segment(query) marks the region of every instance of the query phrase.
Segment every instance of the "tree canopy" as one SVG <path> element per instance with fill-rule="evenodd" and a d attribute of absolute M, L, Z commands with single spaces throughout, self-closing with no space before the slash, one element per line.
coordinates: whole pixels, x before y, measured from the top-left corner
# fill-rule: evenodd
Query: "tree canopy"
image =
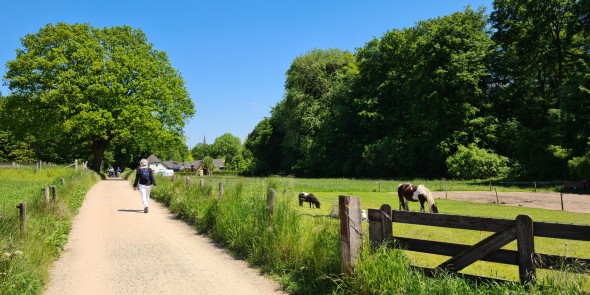
<path fill-rule="evenodd" d="M 90 157 L 93 170 L 99 171 L 106 150 L 116 146 L 118 151 L 126 150 L 126 157 L 137 159 L 157 150 L 178 150 L 177 154 L 188 153 L 184 140 L 183 128 L 186 120 L 196 112 L 180 74 L 172 66 L 165 52 L 156 50 L 141 30 L 125 26 L 97 29 L 87 24 L 72 24 L 58 23 L 47 25 L 34 34 L 29 34 L 22 38 L 22 48 L 17 49 L 16 58 L 7 63 L 8 70 L 4 78 L 11 92 L 4 104 L 4 121 L 19 139 L 31 137 L 39 157 L 47 160 L 70 161 L 79 157 Z"/>
<path fill-rule="evenodd" d="M 292 174 L 310 176 L 383 177 L 439 177 L 478 178 L 498 177 L 540 179 L 588 178 L 590 174 L 590 89 L 590 26 L 589 1 L 567 0 L 534 1 L 516 0 L 495 0 L 493 10 L 489 16 L 481 9 L 467 8 L 462 12 L 418 22 L 412 27 L 388 31 L 379 38 L 374 38 L 352 53 L 331 49 L 326 50 L 316 49 L 294 59 L 286 74 L 285 97 L 271 110 L 271 116 L 261 121 L 247 138 L 245 145 L 254 157 L 251 172 L 263 174 Z"/>

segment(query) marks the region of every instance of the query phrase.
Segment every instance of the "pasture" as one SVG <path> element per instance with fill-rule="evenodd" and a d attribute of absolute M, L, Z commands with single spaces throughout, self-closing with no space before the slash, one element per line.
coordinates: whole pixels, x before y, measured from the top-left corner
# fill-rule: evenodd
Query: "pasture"
<path fill-rule="evenodd" d="M 266 187 L 265 183 L 277 190 L 279 200 L 287 203 L 290 208 L 294 208 L 304 222 L 314 224 L 318 220 L 328 219 L 338 202 L 338 195 L 348 195 L 361 197 L 361 209 L 378 208 L 383 204 L 389 204 L 396 210 L 398 206 L 398 198 L 395 192 L 398 184 L 403 181 L 391 180 L 387 181 L 340 179 L 302 179 L 287 177 L 255 178 L 225 177 L 202 177 L 213 196 L 218 183 L 224 183 L 227 188 L 238 184 L 243 187 L 259 186 Z M 520 214 L 526 214 L 536 221 L 583 224 L 590 224 L 590 214 L 511 206 L 456 201 L 444 199 L 435 199 L 440 213 L 487 217 L 513 219 Z M 446 229 L 405 224 L 394 227 L 395 234 L 400 236 L 464 244 L 475 244 L 491 234 L 486 232 Z M 590 243 L 543 238 L 534 238 L 537 252 L 590 259 Z M 483 262 L 477 262 L 461 272 L 470 274 L 509 279 L 518 281 L 518 268 L 514 266 Z M 446 258 L 441 256 L 403 251 L 403 256 L 414 265 L 432 267 L 441 263 Z M 475 183 L 471 182 L 447 182 L 447 185 L 436 181 L 431 183 L 431 187 L 434 192 L 441 187 L 459 187 L 470 191 L 490 189 L 489 182 Z M 301 208 L 298 203 L 298 194 L 303 191 L 314 194 L 322 203 L 321 209 L 309 208 L 306 202 Z M 539 283 L 545 283 L 559 281 L 564 272 L 538 270 Z M 567 274 L 564 280 L 578 282 L 587 293 L 590 288 L 589 275 Z M 418 211 L 420 203 L 410 203 L 410 210 Z M 515 243 L 509 243 L 504 249 L 515 249 Z M 545 188 L 546 191 L 557 191 L 559 187 Z M 338 228 L 337 222 L 327 222 Z M 498 190 L 507 191 L 510 189 L 502 187 Z M 195 179 L 190 183 L 199 183 Z M 410 181 L 416 184 L 422 181 Z M 363 229 L 367 233 L 367 225 Z M 526 187 L 519 190 L 527 191 Z M 264 194 L 263 190 L 258 194 Z"/>

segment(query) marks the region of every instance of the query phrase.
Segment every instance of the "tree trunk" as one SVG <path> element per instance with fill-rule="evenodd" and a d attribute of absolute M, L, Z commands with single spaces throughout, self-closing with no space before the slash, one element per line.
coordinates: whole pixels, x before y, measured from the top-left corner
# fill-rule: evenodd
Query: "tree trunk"
<path fill-rule="evenodd" d="M 104 153 L 108 145 L 108 141 L 104 140 L 96 140 L 98 141 L 94 141 L 92 148 L 94 157 L 92 161 L 91 169 L 99 173 L 100 173 L 103 159 L 104 157 Z"/>

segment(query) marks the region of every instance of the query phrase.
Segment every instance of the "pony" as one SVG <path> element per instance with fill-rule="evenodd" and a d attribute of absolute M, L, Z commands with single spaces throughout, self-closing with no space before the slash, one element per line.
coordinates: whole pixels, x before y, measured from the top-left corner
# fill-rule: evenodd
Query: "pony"
<path fill-rule="evenodd" d="M 415 202 L 420 201 L 421 207 L 420 212 L 425 212 L 424 203 L 428 202 L 429 209 L 430 213 L 439 213 L 433 197 L 431 193 L 425 186 L 421 184 L 417 186 L 413 185 L 409 183 L 403 183 L 398 186 L 399 208 L 401 211 L 403 207 L 405 211 L 409 211 L 408 201 L 412 201 Z"/>
<path fill-rule="evenodd" d="M 313 194 L 309 194 L 305 192 L 301 192 L 299 195 L 299 205 L 302 206 L 303 206 L 303 202 L 308 202 L 310 206 L 310 208 L 312 208 L 312 204 L 317 208 L 319 209 L 321 204 L 320 203 L 318 199 Z"/>

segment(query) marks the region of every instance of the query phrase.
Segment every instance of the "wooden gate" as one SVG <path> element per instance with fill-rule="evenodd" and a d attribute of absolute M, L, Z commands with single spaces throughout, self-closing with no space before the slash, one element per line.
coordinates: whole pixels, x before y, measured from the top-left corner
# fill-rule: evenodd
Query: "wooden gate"
<path fill-rule="evenodd" d="M 455 215 L 399 211 L 393 211 L 389 205 L 382 205 L 380 209 L 368 209 L 369 231 L 369 236 L 373 246 L 377 246 L 387 241 L 393 240 L 401 248 L 412 251 L 449 256 L 452 257 L 433 269 L 423 268 L 426 274 L 433 274 L 443 270 L 453 272 L 458 272 L 478 260 L 508 264 L 518 265 L 520 281 L 524 284 L 535 283 L 536 275 L 536 268 L 554 268 L 560 265 L 577 262 L 586 266 L 586 272 L 590 264 L 590 259 L 585 259 L 535 253 L 534 236 L 575 240 L 590 241 L 590 226 L 537 222 L 533 222 L 528 215 L 518 215 L 515 220 L 498 219 Z M 474 245 L 466 245 L 399 237 L 393 236 L 393 226 L 394 222 L 441 227 L 494 232 L 495 233 Z M 499 249 L 515 240 L 517 241 L 517 251 Z M 480 277 L 462 274 L 462 276 L 478 280 L 484 280 L 505 281 L 500 279 Z"/>

